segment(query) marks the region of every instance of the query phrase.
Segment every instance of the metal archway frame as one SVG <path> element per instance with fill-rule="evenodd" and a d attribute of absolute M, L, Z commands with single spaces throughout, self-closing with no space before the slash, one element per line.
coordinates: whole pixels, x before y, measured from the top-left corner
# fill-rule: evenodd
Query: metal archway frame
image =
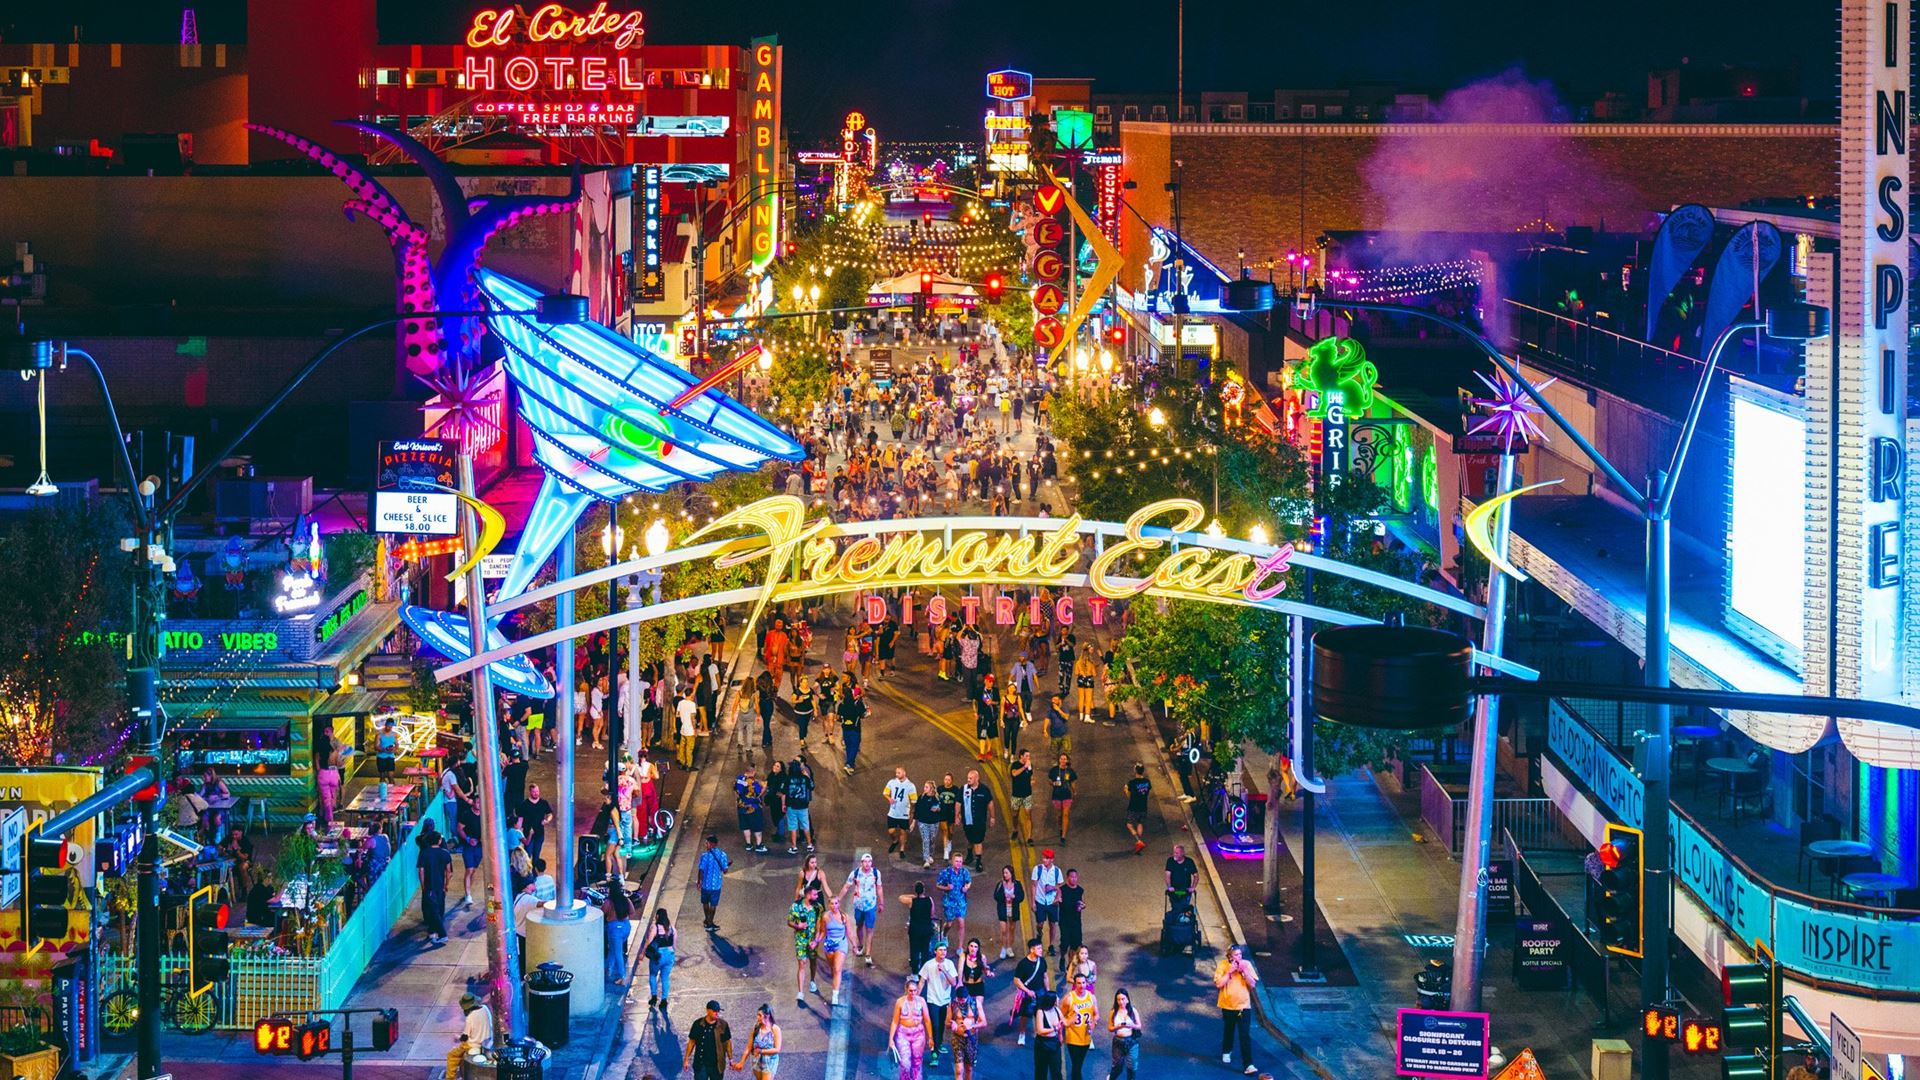
<path fill-rule="evenodd" d="M 543 649 L 562 642 L 674 615 L 743 603 L 757 605 L 743 633 L 744 641 L 767 604 L 798 598 L 920 586 L 936 588 L 980 584 L 1086 587 L 1087 572 L 1048 575 L 960 574 L 868 582 L 783 582 L 777 572 L 758 585 L 659 602 L 541 633 L 435 669 L 436 680 L 447 681 L 491 663 Z M 808 536 L 863 537 L 939 533 L 950 548 L 956 533 L 995 532 L 1016 534 L 1055 533 L 1068 519 L 1033 517 L 957 516 L 845 523 L 812 522 Z M 651 572 L 682 563 L 737 554 L 768 534 L 763 533 L 707 542 L 582 573 L 490 606 L 497 615 L 633 574 Z M 1475 618 L 1484 618 L 1484 609 L 1459 597 L 1322 556 L 1297 552 L 1291 560 L 1295 566 L 1381 588 Z M 1147 585 L 1137 595 L 1248 606 L 1337 625 L 1353 625 L 1375 621 L 1349 612 L 1272 597 L 1258 602 L 1231 597 L 1199 596 L 1186 591 Z M 1203 533 L 1148 526 L 1140 536 L 1169 542 L 1169 553 L 1191 546 L 1257 558 L 1272 554 L 1276 547 Z M 1108 538 L 1127 536 L 1126 523 L 1080 520 L 1072 531 L 1094 540 L 1096 555 L 1104 552 Z M 1476 663 L 1523 680 L 1538 677 L 1534 670 L 1476 650 Z M 754 506 L 772 505 L 804 515 L 805 504 L 789 496 L 775 496 Z M 797 538 L 765 552 L 770 565 L 792 559 Z M 1143 579 L 1114 576 L 1106 580 L 1127 587 L 1142 586 Z"/>

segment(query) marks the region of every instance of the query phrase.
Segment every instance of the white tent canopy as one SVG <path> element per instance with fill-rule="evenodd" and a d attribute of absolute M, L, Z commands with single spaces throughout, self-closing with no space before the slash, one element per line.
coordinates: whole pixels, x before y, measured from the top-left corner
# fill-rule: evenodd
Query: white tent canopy
<path fill-rule="evenodd" d="M 870 286 L 869 295 L 912 295 L 920 290 L 920 271 L 913 270 L 890 279 L 877 281 Z M 954 296 L 977 297 L 977 291 L 970 284 L 948 280 L 936 270 L 933 290 L 936 296 Z"/>

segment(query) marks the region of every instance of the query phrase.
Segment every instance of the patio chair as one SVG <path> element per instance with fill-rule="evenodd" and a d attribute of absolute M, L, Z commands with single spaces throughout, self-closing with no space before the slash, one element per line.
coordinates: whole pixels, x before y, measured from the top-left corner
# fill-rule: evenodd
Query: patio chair
<path fill-rule="evenodd" d="M 1819 841 L 1839 839 L 1843 833 L 1840 822 L 1830 815 L 1822 814 L 1802 822 L 1799 831 L 1799 849 L 1797 857 L 1797 878 L 1803 885 L 1810 883 L 1810 871 L 1824 869 L 1819 863 L 1826 861 L 1816 859 L 1809 855 L 1806 850 L 1808 845 Z"/>
<path fill-rule="evenodd" d="M 1737 820 L 1740 816 L 1746 804 L 1751 803 L 1764 813 L 1766 805 L 1771 802 L 1770 791 L 1770 773 L 1764 770 L 1735 777 L 1732 792 L 1733 810 Z"/>

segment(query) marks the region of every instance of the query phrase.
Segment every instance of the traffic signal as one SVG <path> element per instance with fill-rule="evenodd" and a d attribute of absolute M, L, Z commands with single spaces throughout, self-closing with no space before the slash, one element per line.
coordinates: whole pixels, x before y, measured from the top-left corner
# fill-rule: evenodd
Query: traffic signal
<path fill-rule="evenodd" d="M 208 991 L 214 984 L 224 982 L 228 974 L 229 924 L 231 910 L 229 905 L 214 899 L 215 889 L 209 885 L 190 896 L 189 962 L 191 995 L 196 997 Z M 198 903 L 204 897 L 208 902 Z"/>
<path fill-rule="evenodd" d="M 63 940 L 68 934 L 70 882 L 67 875 L 68 845 L 63 839 L 39 835 L 44 821 L 28 823 L 23 833 L 20 859 L 23 870 L 21 907 L 22 911 L 21 939 L 29 956 L 50 941 Z"/>
<path fill-rule="evenodd" d="M 1608 822 L 1604 841 L 1598 852 L 1601 864 L 1596 901 L 1598 924 L 1602 941 L 1608 951 L 1638 958 L 1644 955 L 1643 920 L 1644 859 L 1640 830 Z"/>
<path fill-rule="evenodd" d="M 299 1060 L 306 1061 L 329 1052 L 331 1048 L 331 1025 L 326 1019 L 313 1019 L 297 1026 L 294 1030 L 295 1053 Z"/>
<path fill-rule="evenodd" d="M 930 228 L 933 223 L 933 215 L 931 211 L 922 211 L 922 221 L 924 225 Z"/>
<path fill-rule="evenodd" d="M 372 1027 L 372 1048 L 377 1051 L 387 1051 L 396 1043 L 399 1033 L 397 1015 L 397 1009 L 388 1008 L 375 1017 Z"/>
<path fill-rule="evenodd" d="M 920 284 L 919 293 L 924 296 L 932 296 L 934 292 L 934 271 L 930 269 L 924 269 L 920 271 L 919 280 Z"/>
<path fill-rule="evenodd" d="M 1115 349 L 1124 349 L 1127 338 L 1127 332 L 1125 326 L 1121 324 L 1115 324 L 1108 327 L 1105 333 L 1108 344 Z"/>
<path fill-rule="evenodd" d="M 985 277 L 983 283 L 983 290 L 987 300 L 997 302 L 1002 298 L 1005 288 L 1005 280 L 1003 275 L 997 272 L 989 272 Z"/>
<path fill-rule="evenodd" d="M 1755 942 L 1755 963 L 1725 965 L 1722 972 L 1723 1004 L 1721 1042 L 1728 1052 L 1723 1060 L 1723 1077 L 1727 1080 L 1764 1080 L 1772 1075 L 1774 1066 L 1778 1063 L 1781 1037 L 1781 972 L 1770 951 L 1763 944 Z"/>
<path fill-rule="evenodd" d="M 1669 1005 L 1651 1005 L 1643 1009 L 1642 1033 L 1647 1040 L 1654 1041 L 1677 1042 L 1680 1038 L 1680 1017 L 1677 1009 Z"/>
<path fill-rule="evenodd" d="M 295 1026 L 290 1018 L 283 1016 L 268 1016 L 257 1020 L 255 1028 L 254 1043 L 257 1054 L 288 1055 L 295 1051 L 294 1031 Z"/>

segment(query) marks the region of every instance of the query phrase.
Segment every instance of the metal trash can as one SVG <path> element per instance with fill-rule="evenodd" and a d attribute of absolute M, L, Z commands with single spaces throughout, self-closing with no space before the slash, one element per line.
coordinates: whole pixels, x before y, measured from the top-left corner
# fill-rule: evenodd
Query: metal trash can
<path fill-rule="evenodd" d="M 544 1063 L 550 1056 L 549 1050 L 536 1040 L 528 1038 L 507 1044 L 504 1048 L 488 1047 L 485 1056 L 470 1056 L 465 1060 L 461 1080 L 543 1080 Z"/>
<path fill-rule="evenodd" d="M 528 1035 L 548 1047 L 559 1048 L 567 1045 L 570 1014 L 570 985 L 574 976 L 556 962 L 544 962 L 525 978 L 528 1015 Z"/>
<path fill-rule="evenodd" d="M 1450 1008 L 1451 986 L 1451 969 L 1448 963 L 1438 958 L 1433 958 L 1416 974 L 1415 983 L 1417 1006 L 1422 1009 L 1443 1011 Z"/>
<path fill-rule="evenodd" d="M 495 1080 L 543 1080 L 544 1063 L 551 1053 L 538 1036 L 511 1043 L 495 1052 Z M 563 984 L 560 998 L 562 1013 L 561 1029 L 564 1036 L 566 991 Z M 570 981 L 571 975 L 560 971 L 562 977 Z M 540 965 L 542 968 L 553 966 L 557 969 L 557 965 Z"/>

